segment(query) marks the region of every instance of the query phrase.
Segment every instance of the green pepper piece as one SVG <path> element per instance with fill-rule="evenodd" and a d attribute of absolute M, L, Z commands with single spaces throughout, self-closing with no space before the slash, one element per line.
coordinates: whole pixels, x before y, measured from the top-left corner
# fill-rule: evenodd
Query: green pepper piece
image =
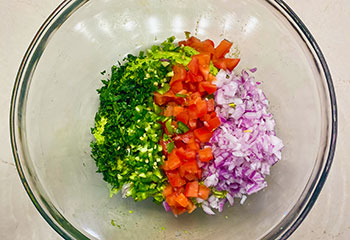
<path fill-rule="evenodd" d="M 171 142 L 167 144 L 167 149 L 168 153 L 171 153 L 175 147 L 175 146 L 174 142 Z"/>
<path fill-rule="evenodd" d="M 187 125 L 180 121 L 179 120 L 177 124 L 179 129 L 184 133 L 185 133 L 189 131 L 189 127 Z"/>
<path fill-rule="evenodd" d="M 168 132 L 168 133 L 172 135 L 174 132 L 174 130 L 171 124 L 172 124 L 172 120 L 170 119 L 166 121 L 165 125 Z"/>

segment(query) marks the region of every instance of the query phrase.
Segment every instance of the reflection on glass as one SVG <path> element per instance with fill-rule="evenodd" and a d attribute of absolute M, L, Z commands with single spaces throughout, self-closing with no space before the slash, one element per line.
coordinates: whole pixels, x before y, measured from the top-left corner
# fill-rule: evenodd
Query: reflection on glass
<path fill-rule="evenodd" d="M 183 25 L 183 21 L 181 16 L 179 15 L 178 15 L 174 17 L 172 23 L 172 28 L 174 32 L 179 33 L 180 33 L 184 31 Z"/>
<path fill-rule="evenodd" d="M 98 23 L 98 28 L 105 33 L 111 37 L 113 37 L 113 35 L 111 31 L 111 26 L 108 21 L 107 21 L 99 14 L 97 15 L 95 15 L 94 18 L 97 19 Z"/>
<path fill-rule="evenodd" d="M 201 17 L 198 21 L 197 27 L 198 33 L 198 34 L 203 35 L 207 34 L 206 33 L 206 29 L 209 25 L 209 20 L 205 18 Z"/>
<path fill-rule="evenodd" d="M 256 18 L 252 16 L 251 16 L 248 21 L 244 29 L 245 30 L 245 34 L 247 35 L 254 31 L 258 22 L 257 18 Z"/>
<path fill-rule="evenodd" d="M 83 22 L 80 22 L 76 24 L 74 28 L 75 31 L 78 32 L 82 33 L 90 42 L 96 42 L 96 40 L 93 36 L 88 30 Z"/>
<path fill-rule="evenodd" d="M 150 32 L 154 34 L 159 32 L 160 27 L 160 23 L 158 19 L 155 17 L 150 17 L 148 20 L 148 27 L 150 30 Z"/>

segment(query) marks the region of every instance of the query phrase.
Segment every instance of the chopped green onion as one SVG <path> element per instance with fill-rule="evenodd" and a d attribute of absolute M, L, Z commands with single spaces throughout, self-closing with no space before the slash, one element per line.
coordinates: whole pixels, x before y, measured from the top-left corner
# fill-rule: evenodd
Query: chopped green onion
<path fill-rule="evenodd" d="M 170 138 L 171 137 L 165 134 L 163 136 L 163 140 L 166 141 L 168 141 Z"/>
<path fill-rule="evenodd" d="M 157 115 L 161 113 L 161 107 L 156 104 L 153 102 L 153 109 L 154 111 Z"/>
<path fill-rule="evenodd" d="M 170 87 L 170 85 L 168 84 L 164 84 L 164 86 L 156 91 L 159 92 L 157 93 L 164 94 L 169 91 Z"/>
<path fill-rule="evenodd" d="M 206 97 L 208 99 L 214 99 L 214 94 L 211 94 Z"/>
<path fill-rule="evenodd" d="M 185 98 L 188 96 L 184 94 L 175 94 L 175 96 Z"/>
<path fill-rule="evenodd" d="M 174 76 L 174 72 L 172 71 L 170 72 L 168 72 L 166 76 L 169 77 L 173 77 Z"/>
<path fill-rule="evenodd" d="M 167 144 L 167 149 L 168 153 L 171 153 L 175 147 L 175 146 L 174 142 L 171 142 Z"/>
<path fill-rule="evenodd" d="M 176 128 L 175 133 L 178 134 L 183 134 L 184 133 L 180 128 Z"/>
<path fill-rule="evenodd" d="M 187 133 L 185 132 L 189 131 L 189 127 L 187 125 L 180 121 L 179 120 L 177 124 L 179 129 L 184 133 Z"/>
<path fill-rule="evenodd" d="M 165 124 L 166 128 L 168 132 L 168 133 L 172 135 L 174 132 L 174 130 L 171 124 L 172 124 L 172 120 L 170 119 L 166 121 Z"/>

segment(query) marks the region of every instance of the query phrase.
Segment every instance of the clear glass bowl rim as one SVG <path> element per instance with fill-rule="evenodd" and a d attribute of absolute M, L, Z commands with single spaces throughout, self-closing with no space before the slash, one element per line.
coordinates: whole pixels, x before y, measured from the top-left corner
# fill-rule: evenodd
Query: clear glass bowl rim
<path fill-rule="evenodd" d="M 324 56 L 319 46 L 310 32 L 303 22 L 289 6 L 282 0 L 264 0 L 275 8 L 288 19 L 296 28 L 295 30 L 301 34 L 301 37 L 307 40 L 307 43 L 313 52 L 314 57 L 320 64 L 322 73 L 325 78 L 327 84 L 330 104 L 331 125 L 331 129 L 328 141 L 329 145 L 326 161 L 321 169 L 319 178 L 315 185 L 311 188 L 308 201 L 304 203 L 297 216 L 284 227 L 277 226 L 263 239 L 272 238 L 287 239 L 298 227 L 306 217 L 315 203 L 321 191 L 329 173 L 334 157 L 336 145 L 338 124 L 337 113 L 337 107 L 335 91 L 330 71 Z M 12 150 L 16 167 L 22 183 L 29 197 L 41 215 L 56 232 L 65 239 L 73 239 L 72 235 L 63 227 L 56 222 L 55 218 L 52 217 L 49 211 L 47 211 L 41 206 L 29 185 L 22 167 L 21 160 L 18 153 L 18 147 L 16 141 L 16 110 L 19 104 L 18 97 L 19 90 L 24 79 L 24 73 L 29 63 L 35 49 L 38 45 L 45 32 L 50 28 L 65 10 L 71 9 L 70 13 L 67 17 L 89 0 L 80 0 L 76 1 L 70 0 L 64 0 L 49 16 L 44 22 L 35 35 L 27 50 L 19 67 L 16 77 L 12 93 L 10 109 L 10 116 L 9 120 L 10 128 L 10 137 Z M 83 235 L 78 234 L 84 239 L 88 239 Z M 68 222 L 66 226 L 72 227 Z"/>

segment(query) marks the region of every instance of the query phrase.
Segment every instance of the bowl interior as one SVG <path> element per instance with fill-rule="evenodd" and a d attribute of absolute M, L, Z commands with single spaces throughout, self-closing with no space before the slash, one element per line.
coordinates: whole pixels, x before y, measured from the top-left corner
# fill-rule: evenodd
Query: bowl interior
<path fill-rule="evenodd" d="M 313 181 L 312 172 L 320 166 L 319 159 L 325 148 L 327 125 L 325 92 L 321 77 L 313 58 L 305 43 L 292 26 L 268 1 L 244 0 L 189 1 L 179 0 L 167 1 L 155 0 L 109 1 L 97 0 L 75 5 L 78 10 L 66 9 L 66 17 L 58 18 L 45 44 L 37 49 L 38 54 L 32 65 L 31 82 L 20 89 L 26 97 L 21 112 L 23 127 L 22 143 L 25 157 L 24 167 L 31 185 L 59 224 L 73 236 L 83 238 L 77 231 L 92 239 L 190 239 L 201 239 L 213 237 L 217 239 L 255 239 L 262 238 L 276 227 L 287 215 L 298 214 L 294 207 L 304 199 L 307 184 Z M 267 181 L 269 186 L 264 190 L 249 197 L 243 206 L 237 200 L 234 207 L 225 208 L 224 212 L 215 216 L 208 216 L 200 211 L 175 218 L 151 201 L 135 203 L 130 199 L 121 199 L 120 195 L 110 198 L 108 186 L 96 172 L 95 164 L 90 155 L 90 143 L 93 139 L 90 133 L 99 102 L 96 90 L 101 86 L 101 71 L 106 70 L 129 53 L 136 53 L 173 35 L 179 40 L 184 38 L 184 31 L 189 31 L 202 39 L 210 38 L 217 43 L 224 38 L 232 40 L 242 59 L 237 70 L 257 67 L 256 80 L 261 81 L 263 89 L 270 102 L 270 109 L 277 123 L 277 134 L 284 142 L 283 159 L 273 167 Z"/>

